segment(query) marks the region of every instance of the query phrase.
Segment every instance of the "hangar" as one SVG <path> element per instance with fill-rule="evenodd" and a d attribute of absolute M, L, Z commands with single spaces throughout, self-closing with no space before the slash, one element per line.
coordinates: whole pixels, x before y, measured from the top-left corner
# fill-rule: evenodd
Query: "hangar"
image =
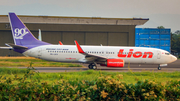
<path fill-rule="evenodd" d="M 135 29 L 136 25 L 142 25 L 148 21 L 150 19 L 134 18 L 111 18 L 89 17 L 73 17 L 51 16 L 27 16 L 19 15 L 20 18 L 26 25 L 36 38 L 38 38 L 38 30 L 41 29 L 42 36 L 42 40 L 46 42 L 54 44 L 58 44 L 58 41 L 62 41 L 64 45 L 65 44 L 72 45 L 74 44 L 74 40 L 76 40 L 82 45 L 100 45 L 100 44 L 108 46 L 135 46 Z M 9 20 L 7 15 L 0 15 L 0 46 L 5 46 L 5 43 L 14 43 L 13 40 L 10 27 Z M 0 56 L 20 56 L 22 55 L 11 50 L 0 50 Z"/>

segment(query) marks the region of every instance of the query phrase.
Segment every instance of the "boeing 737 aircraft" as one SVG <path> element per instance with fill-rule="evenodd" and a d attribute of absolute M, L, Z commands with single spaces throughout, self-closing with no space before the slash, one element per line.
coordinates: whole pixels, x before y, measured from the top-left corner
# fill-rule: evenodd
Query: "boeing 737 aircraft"
<path fill-rule="evenodd" d="M 169 63 L 176 61 L 177 59 L 176 57 L 172 55 L 168 52 L 164 50 L 154 48 L 134 47 L 127 47 L 121 46 L 123 47 L 113 46 L 91 46 L 79 45 L 77 41 L 75 41 L 75 45 L 55 45 L 41 41 L 35 38 L 31 32 L 30 31 L 17 16 L 15 13 L 9 13 L 9 19 L 11 27 L 12 35 L 14 40 L 14 44 L 10 43 L 5 44 L 10 47 L 1 47 L 1 49 L 12 49 L 17 52 L 21 53 L 26 56 L 29 56 L 38 58 L 51 61 L 64 62 L 65 62 L 85 63 L 89 64 L 89 69 L 96 69 L 98 63 L 102 66 L 113 67 L 123 67 L 125 62 L 126 63 L 145 64 L 156 64 L 158 65 L 158 69 L 161 69 L 160 66 L 165 66 Z"/>

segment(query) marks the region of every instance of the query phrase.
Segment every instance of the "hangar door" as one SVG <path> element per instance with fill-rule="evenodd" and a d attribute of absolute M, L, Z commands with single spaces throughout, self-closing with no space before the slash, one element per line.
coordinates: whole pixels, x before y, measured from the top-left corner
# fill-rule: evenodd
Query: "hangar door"
<path fill-rule="evenodd" d="M 128 33 L 108 33 L 108 45 L 113 46 L 128 46 L 129 43 L 127 42 L 129 42 L 128 37 Z"/>
<path fill-rule="evenodd" d="M 82 32 L 62 32 L 62 40 L 63 44 L 70 45 L 74 45 L 74 40 L 77 40 L 79 44 L 84 44 L 84 33 Z"/>
<path fill-rule="evenodd" d="M 108 43 L 107 38 L 107 33 L 103 32 L 105 33 L 101 32 L 86 32 L 85 35 L 86 36 L 85 39 L 85 44 L 88 45 L 98 45 L 102 44 L 103 45 L 107 45 L 107 41 Z"/>

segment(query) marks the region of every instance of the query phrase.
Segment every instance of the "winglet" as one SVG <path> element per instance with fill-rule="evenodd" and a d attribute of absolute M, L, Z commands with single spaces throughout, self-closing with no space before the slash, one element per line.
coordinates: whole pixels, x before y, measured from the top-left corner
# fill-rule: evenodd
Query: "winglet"
<path fill-rule="evenodd" d="M 82 49 L 81 47 L 75 39 L 75 43 L 80 54 L 81 53 L 85 53 Z"/>
<path fill-rule="evenodd" d="M 59 40 L 59 45 L 63 45 L 64 44 L 60 41 Z"/>

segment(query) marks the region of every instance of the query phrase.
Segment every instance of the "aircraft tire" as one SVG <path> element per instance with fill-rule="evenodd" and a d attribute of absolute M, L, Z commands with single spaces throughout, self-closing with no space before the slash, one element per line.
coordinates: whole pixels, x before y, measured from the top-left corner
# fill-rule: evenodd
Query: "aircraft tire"
<path fill-rule="evenodd" d="M 159 65 L 158 70 L 161 70 L 161 67 Z"/>
<path fill-rule="evenodd" d="M 89 64 L 88 67 L 89 69 L 93 69 L 93 65 L 91 64 Z"/>
<path fill-rule="evenodd" d="M 93 65 L 93 69 L 96 70 L 97 68 L 97 66 L 95 65 Z"/>
<path fill-rule="evenodd" d="M 89 70 L 90 69 L 95 69 L 93 70 L 97 69 L 97 66 L 95 64 L 92 63 L 88 65 Z"/>

